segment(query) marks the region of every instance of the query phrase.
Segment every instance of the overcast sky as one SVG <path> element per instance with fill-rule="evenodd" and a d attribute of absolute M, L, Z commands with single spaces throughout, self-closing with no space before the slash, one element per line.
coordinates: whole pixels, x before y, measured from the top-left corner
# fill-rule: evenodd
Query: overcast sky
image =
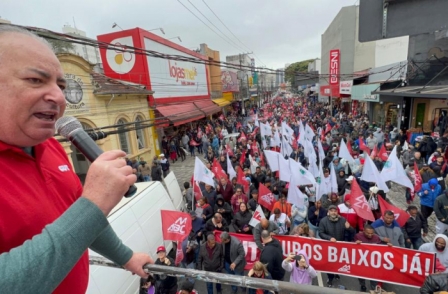
<path fill-rule="evenodd" d="M 120 28 L 111 29 L 114 22 L 124 29 L 139 27 L 150 30 L 161 26 L 165 31 L 165 38 L 180 36 L 183 42 L 179 44 L 190 49 L 197 49 L 200 43 L 206 43 L 210 48 L 220 51 L 221 60 L 225 61 L 225 56 L 252 51 L 256 54 L 256 66 L 265 65 L 269 68 L 282 68 L 285 64 L 307 59 L 320 57 L 321 35 L 342 7 L 355 4 L 356 0 L 188 0 L 79 0 L 71 1 L 49 0 L 32 1 L 18 0 L 0 0 L 0 17 L 9 20 L 15 24 L 39 27 L 61 32 L 64 24 L 74 25 L 74 20 L 77 28 L 86 31 L 88 37 L 96 38 L 97 35 L 104 34 Z M 226 38 L 197 11 L 193 5 L 227 36 Z M 212 28 L 216 33 L 212 31 L 182 5 L 183 4 Z M 238 39 L 233 36 L 204 3 L 205 2 Z"/>

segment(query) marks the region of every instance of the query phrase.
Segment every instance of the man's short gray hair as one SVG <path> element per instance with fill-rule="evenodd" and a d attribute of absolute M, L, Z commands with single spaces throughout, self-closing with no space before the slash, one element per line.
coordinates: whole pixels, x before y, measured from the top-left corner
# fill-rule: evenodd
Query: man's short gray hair
<path fill-rule="evenodd" d="M 225 241 L 230 240 L 230 236 L 228 232 L 224 231 L 225 232 L 222 232 L 220 236 L 221 240 Z"/>
<path fill-rule="evenodd" d="M 0 24 L 0 37 L 5 34 L 20 34 L 28 36 L 37 40 L 48 46 L 52 51 L 54 51 L 52 45 L 45 39 L 41 37 L 35 33 L 21 27 L 7 24 Z"/>
<path fill-rule="evenodd" d="M 215 236 L 212 234 L 210 234 L 207 236 L 207 240 L 214 241 L 215 240 Z"/>
<path fill-rule="evenodd" d="M 267 230 L 263 230 L 261 233 L 261 238 L 264 239 L 269 239 L 271 236 L 269 231 Z"/>

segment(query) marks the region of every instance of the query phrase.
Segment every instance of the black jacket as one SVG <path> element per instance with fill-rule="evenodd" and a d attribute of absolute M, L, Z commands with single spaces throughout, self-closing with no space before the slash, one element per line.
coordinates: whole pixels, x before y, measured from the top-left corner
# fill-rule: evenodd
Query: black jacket
<path fill-rule="evenodd" d="M 207 250 L 207 244 L 201 245 L 201 246 L 196 266 L 196 269 L 201 270 L 216 272 L 222 272 L 224 265 L 224 258 L 223 247 L 220 243 L 216 242 L 212 254 L 211 259 Z"/>
<path fill-rule="evenodd" d="M 251 229 L 247 232 L 242 231 L 242 230 L 244 226 L 249 226 L 249 228 L 251 227 L 247 224 L 251 221 L 252 215 L 247 209 L 244 214 L 240 211 L 235 214 L 234 217 L 234 223 L 233 221 L 235 232 L 238 233 L 245 233 L 249 234 L 251 233 Z"/>
<path fill-rule="evenodd" d="M 272 239 L 272 241 L 266 243 L 264 247 L 261 252 L 260 259 L 261 263 L 267 264 L 267 268 L 269 272 L 272 276 L 272 279 L 282 281 L 286 271 L 282 268 L 283 254 L 282 248 L 280 242 L 276 239 Z"/>
<path fill-rule="evenodd" d="M 162 181 L 162 170 L 160 166 L 161 165 L 156 165 L 158 166 L 153 166 L 151 170 L 151 180 L 154 181 Z"/>
<path fill-rule="evenodd" d="M 434 204 L 434 211 L 438 220 L 442 222 L 442 219 L 444 219 L 443 223 L 448 224 L 448 196 L 444 193 L 441 194 L 443 195 L 438 196 L 435 201 Z"/>
<path fill-rule="evenodd" d="M 421 236 L 421 230 L 423 229 L 424 233 L 428 233 L 428 225 L 427 221 L 422 215 L 420 212 L 418 212 L 415 220 L 411 217 L 409 218 L 404 226 L 403 234 L 405 239 L 412 238 L 416 238 Z"/>
<path fill-rule="evenodd" d="M 220 228 L 216 227 L 214 223 L 213 222 L 214 218 L 212 217 L 206 222 L 205 227 L 205 232 L 206 236 L 213 233 L 215 230 L 220 231 L 229 231 L 228 225 L 225 219 L 223 217 L 221 223 L 222 223 L 222 227 Z"/>
<path fill-rule="evenodd" d="M 448 275 L 446 274 L 432 274 L 427 277 L 423 285 L 420 289 L 420 294 L 432 294 L 441 291 L 446 291 L 448 290 L 448 286 L 447 281 Z"/>
<path fill-rule="evenodd" d="M 156 282 L 156 286 L 158 291 L 162 290 L 160 293 L 164 293 L 163 290 L 170 290 L 173 288 L 177 288 L 177 278 L 175 277 L 163 275 L 155 275 Z M 161 265 L 168 266 L 158 258 L 157 258 L 155 262 L 156 265 Z M 174 267 L 175 265 L 174 260 L 167 256 L 166 257 L 170 262 L 170 266 Z"/>
<path fill-rule="evenodd" d="M 339 216 L 339 218 L 337 222 L 332 222 L 327 216 L 323 218 L 319 224 L 319 235 L 322 239 L 327 240 L 331 240 L 329 239 L 334 238 L 338 241 L 344 241 L 345 233 L 347 230 L 354 234 L 355 233 L 355 229 L 351 227 L 348 229 L 345 228 L 345 224 L 346 220 L 344 217 Z"/>
<path fill-rule="evenodd" d="M 233 213 L 231 205 L 229 203 L 225 202 L 223 197 L 220 193 L 217 197 L 214 209 L 215 212 L 219 212 L 221 214 L 228 224 L 231 222 L 232 217 L 232 213 Z M 219 206 L 219 202 L 222 202 L 221 206 L 220 204 Z M 217 211 L 219 210 L 225 210 L 223 211 Z"/>

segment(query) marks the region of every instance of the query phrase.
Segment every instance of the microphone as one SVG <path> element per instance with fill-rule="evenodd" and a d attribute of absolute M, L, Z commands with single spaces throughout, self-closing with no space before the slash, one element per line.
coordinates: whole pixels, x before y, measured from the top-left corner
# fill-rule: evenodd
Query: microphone
<path fill-rule="evenodd" d="M 66 116 L 62 117 L 56 121 L 56 128 L 59 134 L 70 141 L 87 159 L 91 162 L 95 161 L 103 152 L 89 135 L 84 131 L 80 122 L 74 117 Z M 124 196 L 127 197 L 132 197 L 136 193 L 137 189 L 136 185 L 132 185 L 129 189 Z"/>

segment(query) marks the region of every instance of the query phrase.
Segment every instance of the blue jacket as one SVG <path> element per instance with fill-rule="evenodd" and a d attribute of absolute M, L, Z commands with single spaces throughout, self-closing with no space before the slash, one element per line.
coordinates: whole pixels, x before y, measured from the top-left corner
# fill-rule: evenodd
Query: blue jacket
<path fill-rule="evenodd" d="M 431 179 L 426 183 L 422 185 L 422 189 L 418 192 L 418 196 L 420 197 L 420 204 L 432 208 L 434 205 L 435 200 L 442 192 L 441 186 L 438 183 L 437 179 L 433 178 L 434 179 Z M 436 187 L 432 191 L 430 187 L 432 185 Z M 423 193 L 428 190 L 428 194 Z"/>

